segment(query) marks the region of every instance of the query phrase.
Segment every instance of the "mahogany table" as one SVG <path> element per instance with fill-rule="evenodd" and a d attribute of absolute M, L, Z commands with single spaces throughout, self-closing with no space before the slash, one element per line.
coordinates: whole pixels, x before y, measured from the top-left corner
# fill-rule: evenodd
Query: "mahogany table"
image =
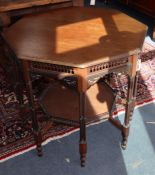
<path fill-rule="evenodd" d="M 44 13 L 26 16 L 14 24 L 3 33 L 3 37 L 9 49 L 22 65 L 22 69 L 27 86 L 27 91 L 29 95 L 29 101 L 32 112 L 33 126 L 38 150 L 41 152 L 41 135 L 35 111 L 31 77 L 33 73 L 48 75 L 49 76 L 54 73 L 59 75 L 64 73 L 68 76 L 75 76 L 77 81 L 77 88 L 79 103 L 79 114 L 78 121 L 80 128 L 80 145 L 81 165 L 85 166 L 85 160 L 87 147 L 86 138 L 86 128 L 85 105 L 86 94 L 90 87 L 98 82 L 103 77 L 108 74 L 113 72 L 122 73 L 126 73 L 128 76 L 128 91 L 125 106 L 125 115 L 124 124 L 119 123 L 110 117 L 110 119 L 121 130 L 123 138 L 122 143 L 122 148 L 126 149 L 128 134 L 129 136 L 130 119 L 132 115 L 135 103 L 135 99 L 137 80 L 137 69 L 138 55 L 141 50 L 147 29 L 145 25 L 130 17 L 118 11 L 110 9 L 98 8 L 70 7 L 51 11 Z M 99 93 L 107 93 L 102 91 Z"/>

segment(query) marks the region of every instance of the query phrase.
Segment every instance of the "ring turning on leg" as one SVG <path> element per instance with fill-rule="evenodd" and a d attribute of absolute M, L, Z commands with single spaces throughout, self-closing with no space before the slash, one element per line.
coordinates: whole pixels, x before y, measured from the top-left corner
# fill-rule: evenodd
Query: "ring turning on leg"
<path fill-rule="evenodd" d="M 79 148 L 80 156 L 81 166 L 84 167 L 85 165 L 86 157 L 87 149 L 86 134 L 86 123 L 84 115 L 84 106 L 85 98 L 85 94 L 84 92 L 80 92 L 79 97 L 79 103 L 80 109 L 79 107 L 80 111 L 79 110 L 80 114 L 79 112 L 80 116 L 80 137 Z"/>

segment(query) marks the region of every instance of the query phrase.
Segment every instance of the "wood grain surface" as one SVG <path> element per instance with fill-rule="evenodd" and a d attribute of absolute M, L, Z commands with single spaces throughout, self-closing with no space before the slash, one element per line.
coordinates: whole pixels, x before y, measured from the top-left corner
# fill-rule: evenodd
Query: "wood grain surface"
<path fill-rule="evenodd" d="M 54 10 L 47 13 L 38 14 L 34 15 L 30 15 L 20 20 L 15 24 L 11 26 L 8 30 L 4 32 L 4 36 L 7 41 L 20 59 L 30 60 L 55 64 L 65 65 L 84 68 L 93 65 L 121 57 L 126 57 L 130 55 L 135 54 L 141 49 L 147 29 L 145 25 L 130 17 L 118 11 L 110 9 L 96 8 L 71 7 L 62 9 Z"/>
<path fill-rule="evenodd" d="M 70 0 L 0 0 L 0 12 L 5 12 L 7 11 L 20 9 L 27 8 L 35 6 L 39 6 L 46 5 L 54 3 L 69 1 Z"/>

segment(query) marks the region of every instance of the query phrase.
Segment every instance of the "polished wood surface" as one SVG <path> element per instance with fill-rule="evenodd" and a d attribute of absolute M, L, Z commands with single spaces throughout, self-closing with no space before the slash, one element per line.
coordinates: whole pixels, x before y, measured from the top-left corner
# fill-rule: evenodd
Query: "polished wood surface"
<path fill-rule="evenodd" d="M 36 61 L 62 65 L 65 65 L 83 68 L 98 63 L 112 60 L 118 57 L 127 56 L 138 53 L 142 46 L 144 37 L 147 29 L 145 25 L 126 15 L 118 11 L 109 9 L 93 8 L 89 8 L 71 7 L 58 10 L 54 10 L 47 13 L 34 15 L 30 15 L 24 18 L 9 28 L 9 30 L 4 32 L 6 41 L 7 41 L 15 52 L 18 58 L 26 60 Z"/>
<path fill-rule="evenodd" d="M 0 27 L 8 27 L 13 22 L 12 19 L 13 16 L 19 17 L 28 14 L 32 14 L 40 12 L 44 12 L 50 10 L 67 7 L 78 6 L 83 6 L 84 4 L 83 0 L 0 0 Z"/>
<path fill-rule="evenodd" d="M 79 120 L 79 104 L 78 99 L 79 101 L 78 92 L 74 89 L 66 86 L 61 83 L 57 82 L 57 83 L 50 84 L 41 96 L 40 101 L 40 103 L 43 108 L 49 116 L 53 116 L 65 120 L 73 121 L 77 123 Z M 86 122 L 98 121 L 99 119 L 108 118 L 110 114 L 108 113 L 112 110 L 112 106 L 114 102 L 115 97 L 112 90 L 103 80 L 102 82 L 97 83 L 92 86 L 87 90 L 84 110 L 84 114 L 86 118 Z M 68 109 L 72 109 L 73 110 L 68 110 Z M 61 111 L 60 109 L 61 106 Z"/>
<path fill-rule="evenodd" d="M 35 6 L 39 6 L 51 4 L 61 2 L 70 1 L 68 0 L 0 0 L 0 12 L 5 12 L 7 11 L 20 9 L 27 8 Z"/>

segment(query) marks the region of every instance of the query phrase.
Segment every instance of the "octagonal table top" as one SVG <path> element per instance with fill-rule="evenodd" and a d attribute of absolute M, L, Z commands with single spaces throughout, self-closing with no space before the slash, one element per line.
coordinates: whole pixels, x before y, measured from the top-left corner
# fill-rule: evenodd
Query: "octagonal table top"
<path fill-rule="evenodd" d="M 44 13 L 26 16 L 7 29 L 3 34 L 4 38 L 11 47 L 19 59 L 23 59 L 28 60 L 69 66 L 83 68 L 93 65 L 132 55 L 141 51 L 147 29 L 147 26 L 131 17 L 121 12 L 112 9 L 83 7 L 70 7 L 68 8 L 54 10 Z"/>

